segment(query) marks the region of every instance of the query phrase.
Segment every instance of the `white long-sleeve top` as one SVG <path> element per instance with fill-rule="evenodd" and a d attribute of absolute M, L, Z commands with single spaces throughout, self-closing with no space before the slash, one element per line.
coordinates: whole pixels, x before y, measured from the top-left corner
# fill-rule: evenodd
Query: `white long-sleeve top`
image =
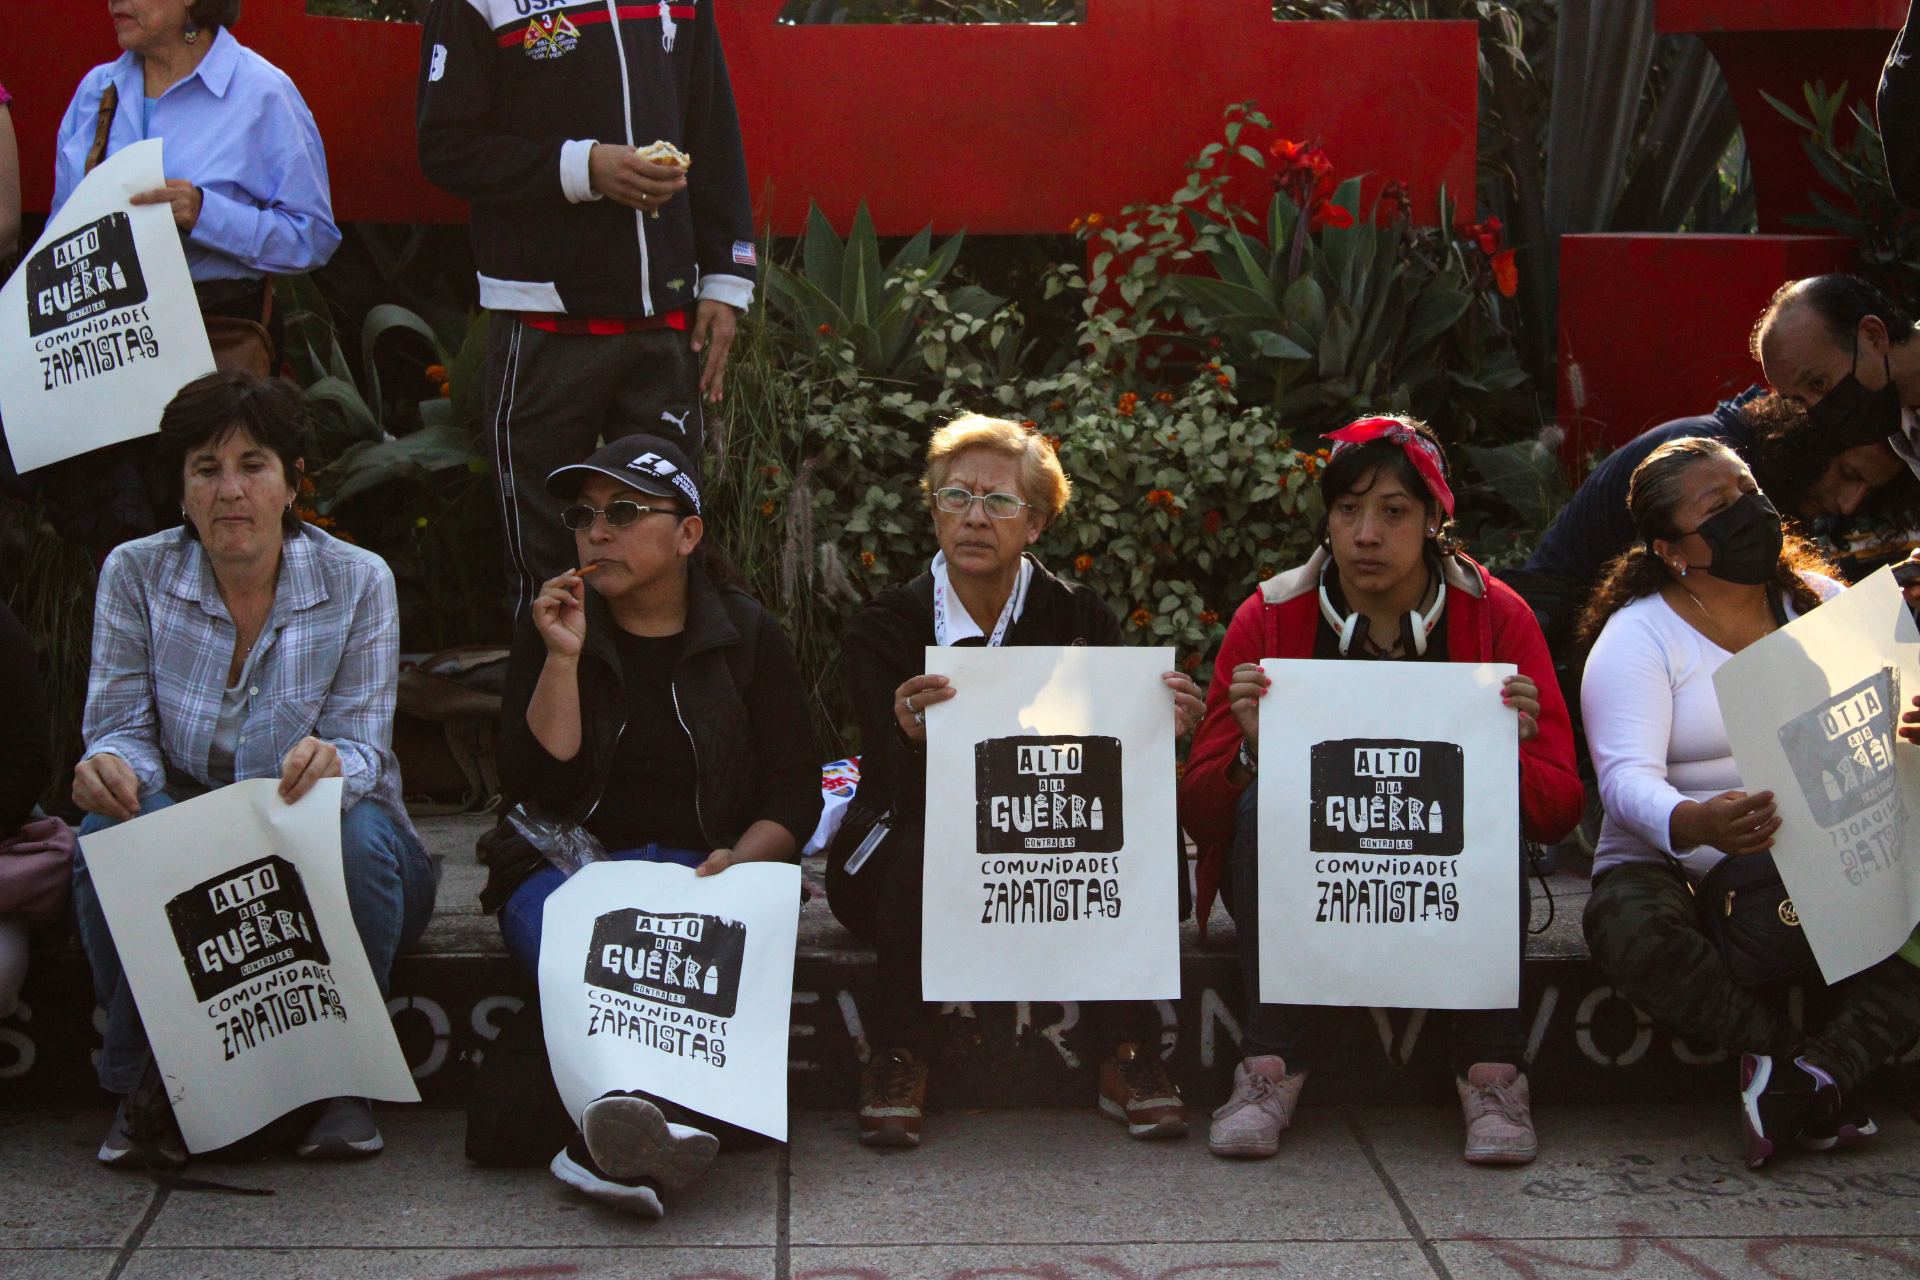
<path fill-rule="evenodd" d="M 1684 800 L 1703 801 L 1743 786 L 1731 749 L 1713 681 L 1714 673 L 1732 655 L 1691 626 L 1658 594 L 1633 601 L 1611 616 L 1595 643 L 1585 669 L 1581 697 L 1586 736 L 1598 778 L 1605 819 L 1595 853 L 1594 874 L 1631 862 L 1663 863 L 1676 857 L 1695 882 L 1727 855 L 1711 846 L 1671 847 L 1670 815 Z M 1831 578 L 1809 573 L 1802 577 L 1826 600 L 1845 589 Z M 1790 601 L 1784 607 L 1789 618 L 1797 615 Z"/>

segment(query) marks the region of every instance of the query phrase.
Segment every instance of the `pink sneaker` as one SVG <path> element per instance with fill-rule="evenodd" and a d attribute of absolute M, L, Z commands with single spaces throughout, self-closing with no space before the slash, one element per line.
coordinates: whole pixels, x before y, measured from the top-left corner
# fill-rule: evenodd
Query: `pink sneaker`
<path fill-rule="evenodd" d="M 1244 1059 L 1236 1066 L 1233 1092 L 1227 1102 L 1214 1112 L 1208 1149 L 1218 1157 L 1263 1158 L 1277 1154 L 1279 1134 L 1289 1125 L 1307 1076 L 1304 1071 L 1288 1076 L 1282 1057 L 1269 1055 Z"/>
<path fill-rule="evenodd" d="M 1533 1162 L 1538 1148 L 1530 1110 L 1528 1081 L 1515 1066 L 1482 1062 L 1471 1067 L 1466 1080 L 1456 1080 L 1467 1130 L 1464 1154 L 1466 1161 L 1478 1164 L 1515 1165 Z"/>

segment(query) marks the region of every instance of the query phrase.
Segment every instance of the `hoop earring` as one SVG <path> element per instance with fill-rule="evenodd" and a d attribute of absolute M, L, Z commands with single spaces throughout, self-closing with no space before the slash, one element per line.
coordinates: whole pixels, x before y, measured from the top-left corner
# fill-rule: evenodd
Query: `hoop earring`
<path fill-rule="evenodd" d="M 190 16 L 184 28 L 184 41 L 190 45 L 196 43 L 199 29 Z"/>

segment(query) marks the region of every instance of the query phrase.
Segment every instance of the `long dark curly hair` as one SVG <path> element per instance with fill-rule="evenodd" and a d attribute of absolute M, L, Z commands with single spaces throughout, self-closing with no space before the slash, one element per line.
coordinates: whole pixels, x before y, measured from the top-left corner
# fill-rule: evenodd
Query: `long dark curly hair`
<path fill-rule="evenodd" d="M 1628 506 L 1641 541 L 1613 560 L 1604 570 L 1579 619 L 1575 637 L 1580 647 L 1590 647 L 1613 614 L 1633 601 L 1653 594 L 1678 580 L 1665 561 L 1650 549 L 1653 539 L 1674 540 L 1682 536 L 1675 515 L 1684 497 L 1683 476 L 1695 466 L 1711 460 L 1731 461 L 1744 470 L 1746 465 L 1728 446 L 1709 438 L 1684 438 L 1659 447 L 1636 468 L 1630 480 Z M 1802 614 L 1818 606 L 1821 597 L 1799 576 L 1804 571 L 1838 578 L 1838 571 L 1801 537 L 1787 531 L 1769 586 L 1782 594 Z"/>
<path fill-rule="evenodd" d="M 1755 480 L 1789 523 L 1806 523 L 1800 507 L 1813 486 L 1821 480 L 1837 456 L 1855 444 L 1811 422 L 1800 404 L 1770 391 L 1740 408 L 1742 416 L 1754 433 L 1754 444 L 1747 453 Z M 1885 511 L 1903 510 L 1920 497 L 1920 485 L 1904 467 L 1892 482 L 1870 493 L 1857 515 L 1870 518 Z"/>

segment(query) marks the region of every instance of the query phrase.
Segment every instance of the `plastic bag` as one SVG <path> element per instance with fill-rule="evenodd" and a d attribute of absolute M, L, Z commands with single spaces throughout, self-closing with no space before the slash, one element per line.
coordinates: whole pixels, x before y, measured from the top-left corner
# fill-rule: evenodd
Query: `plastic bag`
<path fill-rule="evenodd" d="M 578 824 L 559 820 L 543 815 L 529 814 L 523 806 L 517 806 L 506 816 L 514 828 L 553 865 L 569 877 L 591 863 L 609 860 L 609 856 L 597 839 Z"/>

